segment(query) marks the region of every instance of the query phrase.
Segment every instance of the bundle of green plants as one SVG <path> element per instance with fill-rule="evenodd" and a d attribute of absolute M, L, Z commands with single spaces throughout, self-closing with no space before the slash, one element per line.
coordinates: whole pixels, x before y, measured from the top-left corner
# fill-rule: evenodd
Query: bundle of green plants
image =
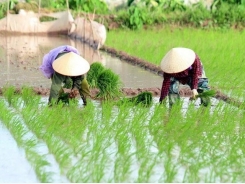
<path fill-rule="evenodd" d="M 65 104 L 69 104 L 70 99 L 71 100 L 75 100 L 77 94 L 73 91 L 69 92 L 64 92 L 63 87 L 59 92 L 58 103 L 61 102 Z"/>
<path fill-rule="evenodd" d="M 105 70 L 104 66 L 99 62 L 95 62 L 90 65 L 90 69 L 87 74 L 87 80 L 91 88 L 97 88 L 97 80 L 100 73 Z"/>
<path fill-rule="evenodd" d="M 214 97 L 216 94 L 215 90 L 208 90 L 203 92 L 198 94 L 197 97 Z"/>
<path fill-rule="evenodd" d="M 68 89 L 72 88 L 73 82 L 71 78 L 69 77 L 65 79 L 64 83 L 63 88 L 67 88 Z"/>
<path fill-rule="evenodd" d="M 134 105 L 139 105 L 148 106 L 152 104 L 153 96 L 152 98 L 152 93 L 150 92 L 142 92 L 140 93 L 136 96 L 127 98 L 123 98 L 123 99 L 119 101 L 119 104 L 125 103 L 129 103 L 128 102 L 133 104 Z"/>
<path fill-rule="evenodd" d="M 119 75 L 115 74 L 111 69 L 105 69 L 105 70 L 101 72 L 98 76 L 97 81 L 97 86 L 99 90 L 99 92 L 97 95 L 97 97 L 105 100 L 118 98 L 119 97 L 122 95 L 121 89 L 122 83 L 120 79 Z"/>
<path fill-rule="evenodd" d="M 69 104 L 69 93 L 65 92 L 67 93 L 64 92 L 60 94 L 58 98 L 58 102 L 61 102 L 65 104 Z"/>

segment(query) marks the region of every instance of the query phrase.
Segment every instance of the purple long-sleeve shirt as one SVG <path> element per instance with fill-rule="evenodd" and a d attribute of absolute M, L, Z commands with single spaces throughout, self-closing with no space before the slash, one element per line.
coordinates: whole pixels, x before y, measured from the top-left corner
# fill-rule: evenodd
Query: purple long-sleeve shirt
<path fill-rule="evenodd" d="M 40 69 L 45 77 L 50 78 L 51 78 L 52 74 L 54 73 L 54 69 L 53 69 L 52 65 L 55 59 L 58 55 L 59 53 L 66 52 L 73 52 L 77 54 L 79 54 L 79 51 L 75 48 L 71 46 L 67 45 L 63 45 L 53 49 L 43 57 L 43 61 L 41 67 L 40 65 Z"/>

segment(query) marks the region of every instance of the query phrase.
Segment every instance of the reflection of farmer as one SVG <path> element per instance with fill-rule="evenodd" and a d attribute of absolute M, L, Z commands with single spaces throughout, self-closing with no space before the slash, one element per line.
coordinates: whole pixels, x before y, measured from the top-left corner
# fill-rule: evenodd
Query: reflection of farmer
<path fill-rule="evenodd" d="M 209 89 L 208 83 L 208 79 L 205 75 L 204 69 L 200 60 L 193 50 L 186 48 L 173 48 L 165 55 L 161 62 L 161 68 L 164 72 L 164 79 L 162 85 L 160 100 L 158 101 L 162 102 L 168 94 L 170 106 L 178 99 L 180 98 L 179 91 L 179 85 L 180 83 L 184 85 L 186 84 L 189 85 L 192 91 L 192 98 L 194 98 L 200 93 Z M 201 103 L 207 107 L 209 101 L 208 98 L 201 97 Z"/>
<path fill-rule="evenodd" d="M 84 105 L 86 105 L 86 96 L 90 96 L 89 87 L 86 79 L 83 74 L 84 74 L 89 70 L 90 66 L 88 62 L 80 56 L 77 50 L 73 47 L 67 45 L 61 46 L 54 49 L 44 56 L 42 65 L 40 68 L 43 73 L 47 78 L 51 78 L 52 82 L 51 87 L 49 99 L 49 104 L 54 100 L 57 102 L 61 91 L 63 91 L 62 84 L 72 82 L 72 89 L 77 88 L 83 101 Z"/>

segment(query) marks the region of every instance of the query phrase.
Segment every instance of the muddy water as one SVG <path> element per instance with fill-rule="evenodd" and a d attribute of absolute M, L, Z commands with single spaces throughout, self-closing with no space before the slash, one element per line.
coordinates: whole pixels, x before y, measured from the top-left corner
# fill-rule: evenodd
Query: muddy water
<path fill-rule="evenodd" d="M 8 36 L 0 35 L 0 74 L 2 79 L 5 79 L 0 81 L 0 87 L 7 83 L 16 86 L 27 85 L 31 86 L 49 88 L 51 83 L 50 80 L 46 79 L 42 74 L 39 69 L 39 67 L 42 63 L 42 59 L 44 55 L 52 49 L 58 46 L 63 45 L 69 45 L 73 46 L 77 48 L 81 54 L 90 64 L 97 61 L 102 62 L 104 66 L 110 68 L 117 73 L 120 77 L 125 87 L 132 88 L 137 88 L 160 87 L 162 81 L 162 77 L 144 70 L 136 66 L 134 66 L 126 62 L 122 61 L 117 58 L 114 58 L 107 54 L 107 53 L 95 50 L 79 41 L 75 41 L 63 36 L 50 37 L 46 36 Z"/>

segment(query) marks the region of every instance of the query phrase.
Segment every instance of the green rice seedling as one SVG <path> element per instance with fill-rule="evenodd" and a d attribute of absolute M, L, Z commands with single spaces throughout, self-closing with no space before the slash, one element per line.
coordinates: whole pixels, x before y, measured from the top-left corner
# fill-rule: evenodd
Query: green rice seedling
<path fill-rule="evenodd" d="M 15 92 L 16 88 L 13 86 L 5 85 L 2 90 L 3 92 L 3 96 L 6 98 L 9 105 L 10 107 L 12 104 L 13 99 Z"/>
<path fill-rule="evenodd" d="M 30 101 L 23 107 L 19 102 L 9 108 L 6 100 L 0 97 L 0 118 L 7 127 L 15 129 L 12 134 L 19 134 L 14 138 L 23 139 L 19 144 L 26 150 L 35 151 L 34 147 L 38 146 L 39 140 L 48 147 L 49 153 L 54 155 L 62 174 L 66 175 L 71 182 L 155 182 L 158 178 L 160 182 L 221 182 L 238 182 L 244 180 L 244 163 L 242 159 L 242 147 L 245 140 L 243 135 L 245 127 L 243 110 L 220 102 L 214 107 L 201 108 L 190 102 L 186 112 L 182 114 L 183 102 L 170 109 L 165 104 L 154 104 L 149 108 L 138 106 L 128 106 L 129 102 L 118 105 L 109 100 L 101 104 L 89 103 L 84 109 L 75 106 L 64 107 L 61 103 L 51 108 L 44 106 L 34 106 L 40 102 Z M 42 181 L 52 182 L 52 174 L 44 169 L 49 167 L 47 156 L 40 154 L 35 157 L 35 153 L 29 153 L 28 159 Z M 12 117 L 17 113 L 22 116 L 29 133 L 33 132 L 38 139 L 33 138 L 26 140 L 22 138 L 26 136 L 25 129 L 19 128 L 20 124 L 18 120 Z M 155 176 L 154 169 L 164 174 Z"/>
<path fill-rule="evenodd" d="M 165 172 L 163 173 L 167 174 L 165 176 L 164 182 L 166 183 L 170 183 L 174 182 L 175 176 L 176 178 L 177 171 L 176 173 L 176 168 L 177 168 L 175 164 L 173 164 L 171 159 L 169 157 L 169 159 L 165 161 L 164 166 Z"/>
<path fill-rule="evenodd" d="M 49 167 L 50 165 L 50 164 L 46 159 L 44 155 L 42 155 L 38 154 L 35 150 L 31 149 L 28 149 L 26 152 L 27 159 L 35 166 L 34 168 L 37 175 L 41 182 L 52 182 L 52 179 L 53 173 L 48 171 L 45 172 L 45 168 Z"/>
<path fill-rule="evenodd" d="M 106 152 L 102 151 L 100 154 L 100 156 L 95 160 L 93 161 L 95 162 L 90 164 L 93 166 L 93 169 L 91 169 L 92 173 L 91 171 L 92 180 L 93 182 L 97 182 L 98 183 L 102 182 L 102 180 L 105 174 L 105 170 L 104 166 L 106 165 L 106 160 L 107 160 L 106 156 Z"/>
<path fill-rule="evenodd" d="M 71 161 L 71 157 L 73 156 L 71 148 L 63 141 L 63 137 L 58 134 L 57 135 L 57 131 L 61 129 L 56 127 L 59 127 L 55 121 L 54 123 L 53 115 L 61 115 L 61 116 L 65 113 L 60 113 L 63 108 L 63 112 L 66 112 L 62 106 L 62 104 L 56 106 L 52 108 L 46 107 L 41 110 L 38 110 L 38 107 L 34 108 L 31 104 L 29 104 L 22 110 L 23 116 L 24 118 L 27 123 L 27 125 L 32 131 L 36 133 L 36 136 L 43 140 L 47 145 L 49 149 L 50 153 L 52 153 L 57 161 L 60 167 L 60 170 L 64 173 L 66 173 L 66 169 L 70 167 Z M 59 119 L 59 117 L 57 117 L 57 122 Z M 34 114 L 37 116 L 33 117 L 33 115 Z M 62 134 L 65 135 L 67 134 Z"/>
<path fill-rule="evenodd" d="M 97 97 L 102 99 L 105 100 L 113 99 L 118 98 L 123 95 L 122 94 L 121 89 L 122 83 L 118 75 L 114 73 L 111 69 L 106 69 L 100 73 L 97 80 L 99 92 L 97 95 Z"/>
<path fill-rule="evenodd" d="M 120 183 L 124 181 L 125 179 L 125 174 L 124 176 L 125 172 L 124 174 L 123 169 L 125 162 L 123 157 L 118 156 L 115 161 L 114 164 L 114 180 L 117 184 L 118 182 Z"/>
<path fill-rule="evenodd" d="M 32 88 L 27 86 L 22 86 L 21 95 L 21 96 L 23 100 L 25 105 L 34 104 L 32 105 L 37 105 L 39 102 L 41 98 L 40 96 L 35 94 Z"/>
<path fill-rule="evenodd" d="M 142 160 L 141 165 L 138 172 L 138 177 L 137 182 L 141 183 L 144 182 L 150 182 L 150 178 L 153 173 L 153 168 L 156 163 L 156 157 L 153 157 L 156 155 L 151 155 L 150 157 L 146 156 L 145 155 L 143 162 Z"/>
<path fill-rule="evenodd" d="M 105 70 L 105 67 L 101 64 L 103 63 L 97 62 L 95 62 L 90 65 L 90 69 L 87 74 L 87 80 L 91 88 L 97 88 L 98 86 L 98 77 L 101 72 Z"/>

